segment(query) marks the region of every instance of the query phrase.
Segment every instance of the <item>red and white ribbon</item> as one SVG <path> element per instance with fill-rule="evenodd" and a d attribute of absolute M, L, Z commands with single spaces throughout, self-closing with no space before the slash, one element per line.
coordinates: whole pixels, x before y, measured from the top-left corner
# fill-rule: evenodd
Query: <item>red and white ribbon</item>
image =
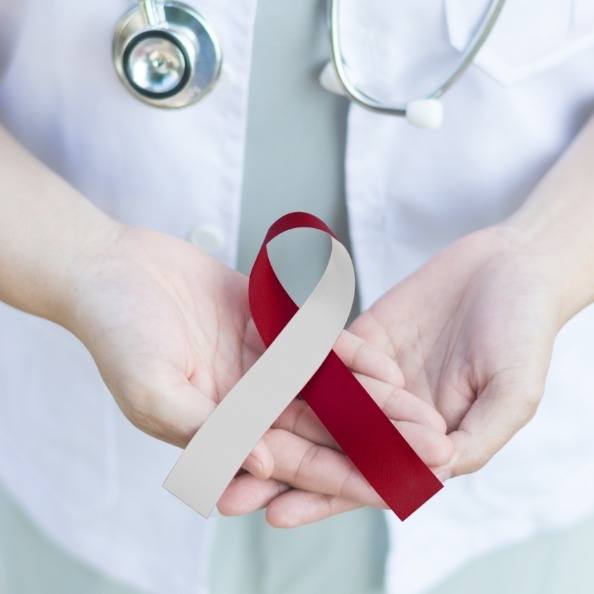
<path fill-rule="evenodd" d="M 269 229 L 250 273 L 249 300 L 252 316 L 267 349 L 217 407 L 189 443 L 164 483 L 164 487 L 205 517 L 210 514 L 224 490 L 258 441 L 293 398 L 301 394 L 344 451 L 390 508 L 403 520 L 443 486 L 416 454 L 332 349 L 348 317 L 354 296 L 355 283 L 353 265 L 348 252 L 321 220 L 311 214 L 296 212 L 281 217 Z M 285 291 L 273 270 L 267 251 L 267 244 L 278 235 L 298 227 L 314 228 L 327 233 L 331 237 L 332 249 L 325 272 L 306 302 L 299 308 Z"/>

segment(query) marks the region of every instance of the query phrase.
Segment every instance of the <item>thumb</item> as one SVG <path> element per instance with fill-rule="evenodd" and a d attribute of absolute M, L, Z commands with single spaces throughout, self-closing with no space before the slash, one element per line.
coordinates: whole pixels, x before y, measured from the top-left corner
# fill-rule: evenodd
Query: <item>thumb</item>
<path fill-rule="evenodd" d="M 535 380 L 531 382 L 520 379 L 511 372 L 505 374 L 495 375 L 481 392 L 460 423 L 459 427 L 450 434 L 455 451 L 448 469 L 444 474 L 454 476 L 473 472 L 481 468 L 524 426 L 530 421 L 536 411 L 544 390 L 544 381 Z"/>
<path fill-rule="evenodd" d="M 163 419 L 169 419 L 177 424 L 170 423 L 171 428 L 175 427 L 175 435 L 177 435 L 177 444 L 184 448 L 215 408 L 215 404 L 209 399 L 202 395 L 198 389 L 188 382 L 183 386 L 179 387 L 175 394 L 175 406 L 168 407 L 167 411 L 163 410 Z M 242 467 L 257 478 L 266 479 L 270 477 L 274 469 L 273 456 L 262 438 L 256 445 L 244 462 Z"/>
<path fill-rule="evenodd" d="M 179 380 L 153 381 L 148 388 L 145 383 L 142 388 L 137 384 L 134 388 L 124 389 L 125 397 L 117 399 L 125 415 L 137 428 L 156 438 L 184 449 L 215 408 L 216 404 L 185 378 Z M 257 478 L 268 478 L 273 471 L 273 458 L 267 446 L 261 439 L 245 461 L 243 467 Z"/>

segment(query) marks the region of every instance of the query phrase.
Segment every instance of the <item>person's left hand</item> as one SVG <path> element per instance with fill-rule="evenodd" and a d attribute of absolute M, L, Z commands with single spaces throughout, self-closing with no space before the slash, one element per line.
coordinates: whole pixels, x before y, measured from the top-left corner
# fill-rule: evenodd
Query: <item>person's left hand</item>
<path fill-rule="evenodd" d="M 437 472 L 441 478 L 474 471 L 482 467 L 534 414 L 542 395 L 554 339 L 566 318 L 559 288 L 561 284 L 552 271 L 550 255 L 531 251 L 516 241 L 515 236 L 502 226 L 474 233 L 453 244 L 391 290 L 353 323 L 350 330 L 397 361 L 404 374 L 406 390 L 433 406 L 445 418 L 455 454 Z M 262 495 L 261 504 L 267 504 L 267 520 L 275 526 L 293 526 L 317 520 L 369 503 L 369 499 L 353 499 L 321 493 L 287 490 L 278 484 L 276 497 Z M 231 486 L 222 507 L 229 508 L 239 493 Z"/>

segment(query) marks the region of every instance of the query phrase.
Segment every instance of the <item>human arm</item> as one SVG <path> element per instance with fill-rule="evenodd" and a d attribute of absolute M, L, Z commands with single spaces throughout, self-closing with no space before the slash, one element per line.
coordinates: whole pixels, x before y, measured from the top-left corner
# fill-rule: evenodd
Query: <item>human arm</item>
<path fill-rule="evenodd" d="M 104 379 L 123 411 L 133 423 L 146 432 L 177 445 L 184 445 L 211 410 L 225 384 L 217 385 L 228 364 L 237 375 L 252 346 L 244 340 L 248 314 L 243 298 L 244 282 L 241 276 L 221 266 L 197 250 L 177 239 L 146 230 L 134 229 L 118 223 L 103 213 L 69 184 L 33 156 L 4 130 L 0 130 L 0 300 L 19 309 L 48 319 L 67 328 L 81 340 L 92 354 Z M 226 302 L 229 307 L 229 314 L 222 321 L 216 316 Z M 192 375 L 200 365 L 203 369 L 199 386 Z M 198 348 L 202 350 L 199 364 L 192 356 Z M 262 456 L 266 457 L 266 448 L 260 448 Z"/>

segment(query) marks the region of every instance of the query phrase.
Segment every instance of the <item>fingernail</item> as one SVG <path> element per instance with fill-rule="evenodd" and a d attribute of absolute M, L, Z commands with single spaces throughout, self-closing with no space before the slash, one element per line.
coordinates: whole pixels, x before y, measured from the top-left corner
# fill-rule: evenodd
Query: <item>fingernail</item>
<path fill-rule="evenodd" d="M 264 466 L 261 460 L 254 453 L 250 453 L 250 454 L 246 460 L 244 466 L 249 472 L 255 476 L 260 477 L 264 475 Z"/>

